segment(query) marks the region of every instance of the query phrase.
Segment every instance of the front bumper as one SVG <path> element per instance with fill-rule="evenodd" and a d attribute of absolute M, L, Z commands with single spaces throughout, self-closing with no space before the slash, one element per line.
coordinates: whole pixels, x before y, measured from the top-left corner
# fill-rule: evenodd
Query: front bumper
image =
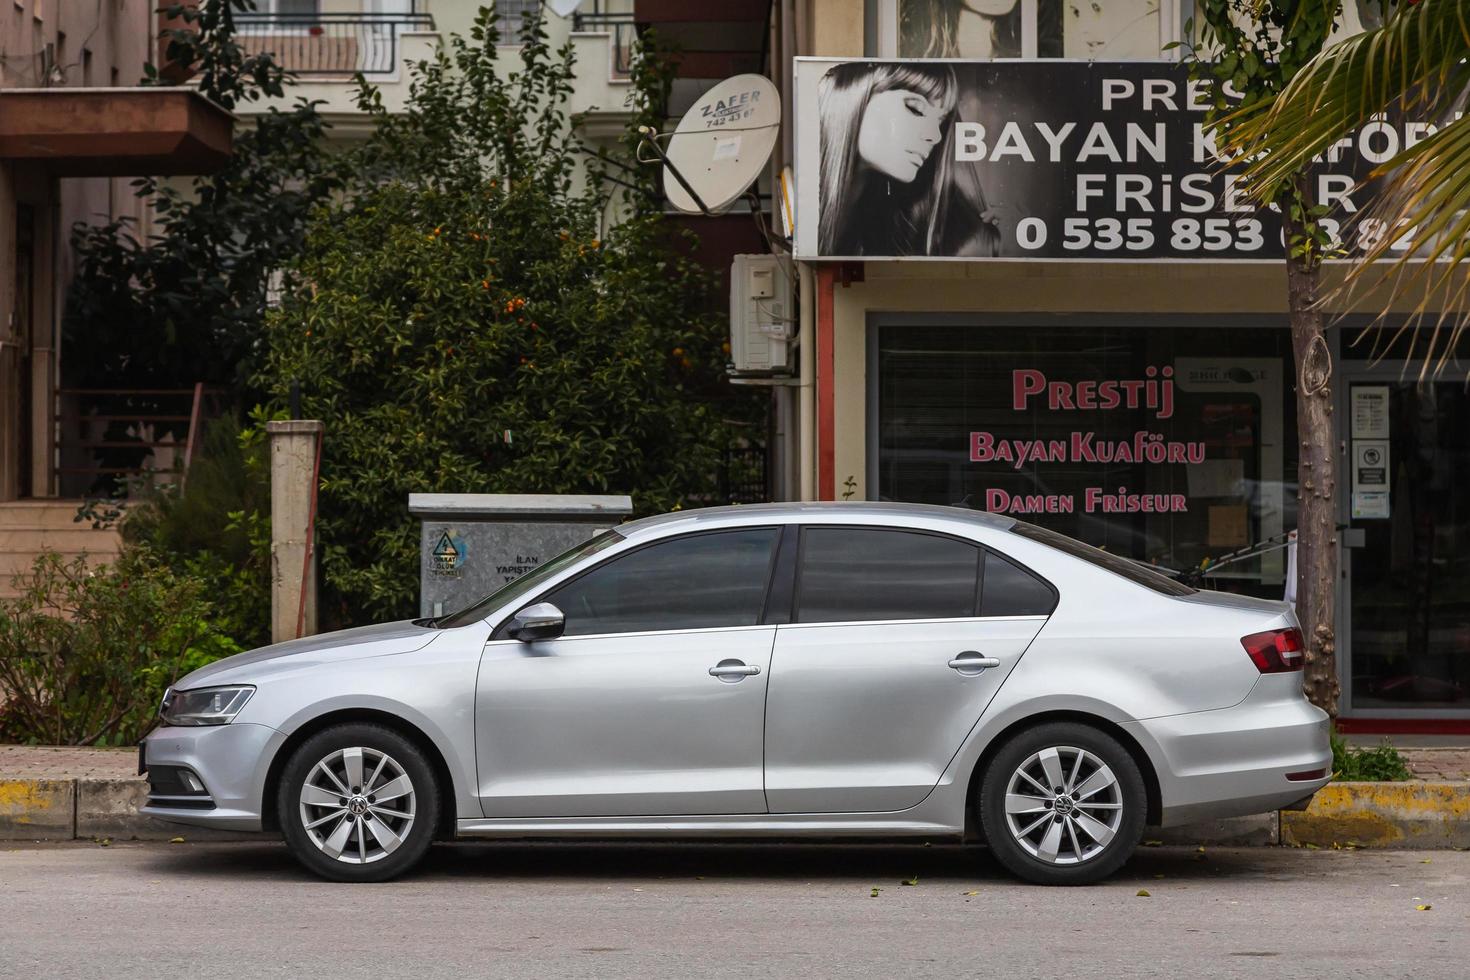
<path fill-rule="evenodd" d="M 148 801 L 139 809 L 142 814 L 166 821 L 234 831 L 260 831 L 262 827 L 262 806 L 269 763 L 287 736 L 268 726 L 244 723 L 199 727 L 165 727 L 154 730 L 143 742 L 142 760 L 151 771 L 155 766 L 170 773 L 167 780 L 151 781 Z M 173 789 L 176 772 L 194 773 L 204 792 L 195 794 Z"/>
<path fill-rule="evenodd" d="M 1330 781 L 1332 762 L 1327 714 L 1301 698 L 1299 674 L 1265 675 L 1250 696 L 1235 707 L 1150 719 L 1125 725 L 1148 748 L 1157 769 L 1164 826 L 1274 811 L 1304 800 Z M 1322 770 L 1321 778 L 1291 780 L 1287 775 Z"/>

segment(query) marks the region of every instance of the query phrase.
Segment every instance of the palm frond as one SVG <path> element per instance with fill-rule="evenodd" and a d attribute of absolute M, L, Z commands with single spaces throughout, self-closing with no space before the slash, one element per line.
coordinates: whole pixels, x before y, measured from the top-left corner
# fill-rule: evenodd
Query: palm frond
<path fill-rule="evenodd" d="M 1470 0 L 1421 0 L 1415 6 L 1402 5 L 1385 26 L 1342 41 L 1307 63 L 1276 98 L 1235 112 L 1221 120 L 1218 138 L 1223 149 L 1248 161 L 1240 179 L 1246 194 L 1265 202 L 1336 143 L 1386 113 L 1438 122 L 1430 136 L 1402 150 L 1371 173 L 1373 199 L 1345 223 L 1342 234 L 1355 258 L 1339 285 L 1323 294 L 1322 301 L 1343 310 L 1373 308 L 1380 311 L 1356 343 L 1371 337 L 1375 355 L 1405 342 L 1422 378 L 1449 367 L 1470 322 L 1470 279 L 1465 264 L 1470 257 L 1470 120 L 1461 115 L 1470 77 Z M 1381 329 L 1392 311 L 1407 312 L 1393 329 Z"/>
<path fill-rule="evenodd" d="M 1244 179 L 1247 190 L 1260 194 L 1276 186 L 1332 146 L 1339 139 L 1391 107 L 1419 115 L 1432 115 L 1464 84 L 1463 62 L 1470 50 L 1470 0 L 1422 0 L 1416 5 L 1402 7 L 1384 27 L 1351 37 L 1327 49 L 1302 68 L 1279 95 L 1225 117 L 1221 125 L 1222 149 L 1255 160 Z"/>
<path fill-rule="evenodd" d="M 1365 293 L 1378 292 L 1386 298 L 1375 326 L 1403 299 L 1412 303 L 1407 319 L 1395 332 L 1386 349 L 1410 327 L 1431 326 L 1420 341 L 1417 333 L 1410 335 L 1411 351 L 1421 363 L 1420 378 L 1447 368 L 1470 321 L 1470 277 L 1463 264 L 1470 256 L 1470 118 L 1460 117 L 1383 166 L 1394 168 L 1383 177 L 1374 200 L 1343 227 L 1356 241 L 1359 253 L 1340 286 L 1328 292 L 1324 298 L 1345 309 L 1359 306 Z"/>

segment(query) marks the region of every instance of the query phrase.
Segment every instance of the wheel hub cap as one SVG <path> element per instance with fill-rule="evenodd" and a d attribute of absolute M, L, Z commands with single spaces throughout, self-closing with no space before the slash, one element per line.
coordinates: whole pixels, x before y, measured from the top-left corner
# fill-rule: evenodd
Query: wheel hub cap
<path fill-rule="evenodd" d="M 404 767 L 386 753 L 369 747 L 350 747 L 332 752 L 312 767 L 301 789 L 299 812 L 302 827 L 313 844 L 331 859 L 351 864 L 365 864 L 384 859 L 405 842 L 413 826 L 416 812 L 416 790 Z"/>
<path fill-rule="evenodd" d="M 1073 865 L 1090 861 L 1105 851 L 1122 826 L 1124 807 L 1121 785 L 1110 768 L 1098 756 L 1074 746 L 1054 746 L 1036 752 L 1019 765 L 1008 781 L 1005 799 L 1006 825 L 1016 843 L 1026 852 L 1046 864 Z"/>

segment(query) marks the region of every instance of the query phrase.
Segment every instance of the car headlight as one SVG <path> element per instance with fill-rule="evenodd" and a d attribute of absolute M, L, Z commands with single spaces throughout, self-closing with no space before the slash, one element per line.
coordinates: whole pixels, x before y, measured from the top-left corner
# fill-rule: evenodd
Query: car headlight
<path fill-rule="evenodd" d="M 165 694 L 160 710 L 160 718 L 169 726 L 201 726 L 222 725 L 231 722 L 256 690 L 253 686 L 242 685 L 207 688 L 179 691 L 171 689 Z"/>

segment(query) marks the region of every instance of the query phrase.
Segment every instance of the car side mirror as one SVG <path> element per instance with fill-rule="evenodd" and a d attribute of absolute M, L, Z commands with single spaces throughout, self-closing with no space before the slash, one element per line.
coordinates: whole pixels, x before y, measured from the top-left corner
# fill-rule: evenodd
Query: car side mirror
<path fill-rule="evenodd" d="M 507 634 L 510 638 L 526 642 L 554 639 L 561 636 L 565 629 L 565 617 L 562 611 L 552 603 L 542 602 L 525 607 L 514 615 L 507 630 Z"/>

